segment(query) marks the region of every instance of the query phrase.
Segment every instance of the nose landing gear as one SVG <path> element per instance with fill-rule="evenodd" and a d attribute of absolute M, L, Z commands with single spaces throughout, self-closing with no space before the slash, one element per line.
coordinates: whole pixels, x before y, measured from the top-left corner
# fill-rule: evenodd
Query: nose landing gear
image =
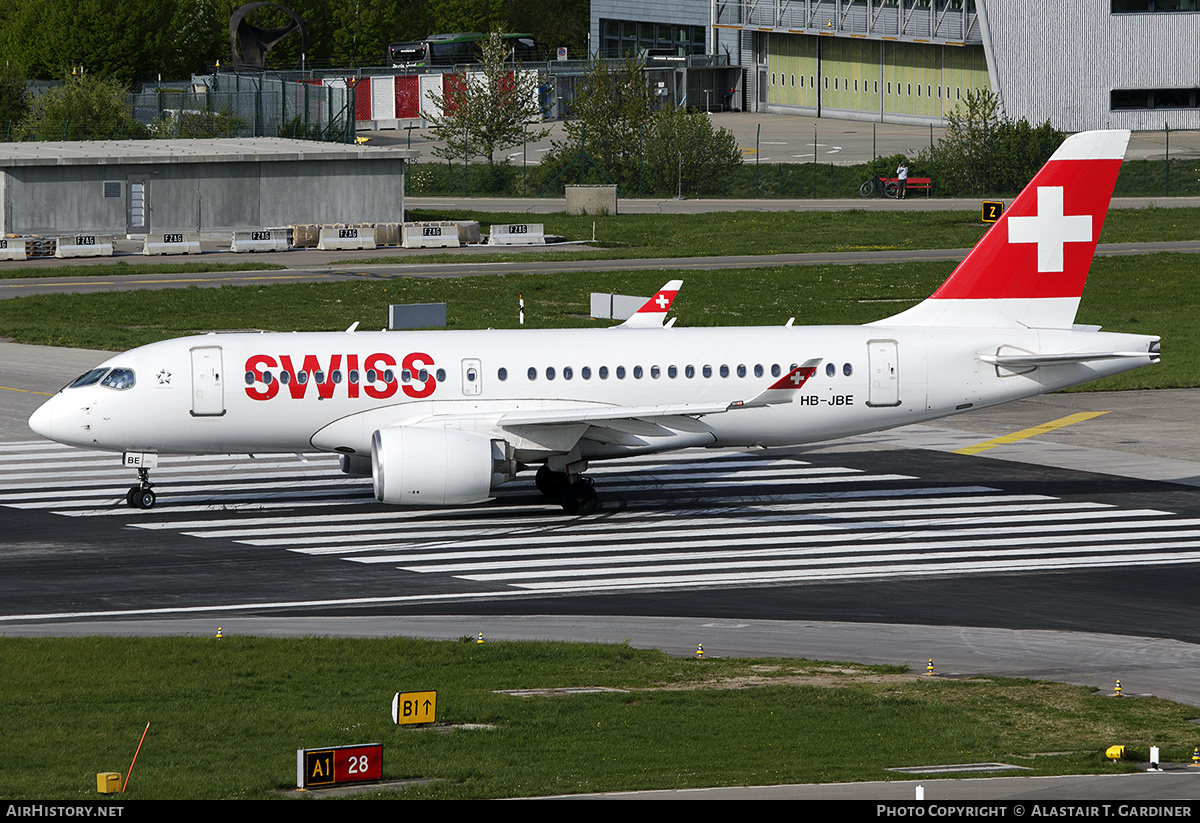
<path fill-rule="evenodd" d="M 152 489 L 152 485 L 149 479 L 149 468 L 138 468 L 139 485 L 131 486 L 126 495 L 126 502 L 130 507 L 146 510 L 153 508 L 156 502 L 156 496 Z"/>

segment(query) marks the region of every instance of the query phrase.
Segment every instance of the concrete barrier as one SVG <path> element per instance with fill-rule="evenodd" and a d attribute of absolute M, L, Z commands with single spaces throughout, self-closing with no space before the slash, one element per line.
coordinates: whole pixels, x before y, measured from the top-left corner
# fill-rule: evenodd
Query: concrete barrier
<path fill-rule="evenodd" d="M 147 256 L 168 255 L 201 254 L 200 242 L 198 233 L 192 232 L 160 232 L 146 235 L 142 254 Z"/>
<path fill-rule="evenodd" d="M 310 225 L 293 225 L 289 227 L 292 232 L 292 247 L 297 248 L 315 248 L 319 241 L 320 226 Z"/>
<path fill-rule="evenodd" d="M 492 226 L 490 236 L 490 245 L 530 245 L 545 244 L 544 224 L 498 224 Z"/>
<path fill-rule="evenodd" d="M 459 238 L 459 230 L 454 222 L 405 223 L 402 229 L 402 239 L 404 248 L 444 248 L 449 247 L 456 248 L 460 245 Z"/>
<path fill-rule="evenodd" d="M 323 250 L 339 250 L 372 249 L 376 247 L 374 229 L 361 227 L 337 227 L 321 226 L 317 248 Z"/>
<path fill-rule="evenodd" d="M 604 184 L 602 185 L 565 185 L 566 213 L 570 215 L 591 214 L 617 214 L 617 186 Z"/>
<path fill-rule="evenodd" d="M 233 232 L 230 250 L 236 253 L 283 251 L 289 249 L 288 230 L 276 228 Z"/>
<path fill-rule="evenodd" d="M 458 237 L 461 245 L 481 244 L 481 231 L 479 221 L 454 221 L 458 229 Z"/>
<path fill-rule="evenodd" d="M 0 260 L 24 260 L 27 258 L 26 249 L 26 238 L 10 238 L 0 237 Z"/>
<path fill-rule="evenodd" d="M 401 243 L 400 230 L 400 224 L 394 223 L 377 223 L 374 225 L 375 233 L 375 241 L 377 246 L 399 246 Z"/>
<path fill-rule="evenodd" d="M 607 293 L 590 293 L 590 316 L 595 319 L 602 319 L 625 320 L 632 316 L 648 301 L 649 297 L 632 296 Z"/>
<path fill-rule="evenodd" d="M 55 258 L 66 258 L 108 256 L 112 256 L 113 250 L 111 237 L 91 234 L 57 236 L 55 252 Z"/>

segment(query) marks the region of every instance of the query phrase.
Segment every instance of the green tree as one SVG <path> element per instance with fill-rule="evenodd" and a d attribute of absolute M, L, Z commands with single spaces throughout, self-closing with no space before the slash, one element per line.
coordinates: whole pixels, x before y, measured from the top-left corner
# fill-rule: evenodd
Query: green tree
<path fill-rule="evenodd" d="M 43 93 L 32 101 L 28 115 L 18 128 L 15 135 L 18 140 L 51 141 L 130 138 L 143 138 L 148 136 L 148 130 L 132 116 L 128 93 L 116 79 L 97 78 L 91 75 L 68 76 L 66 82 Z"/>
<path fill-rule="evenodd" d="M 572 104 L 573 119 L 566 123 L 567 141 L 557 143 L 543 163 L 549 175 L 557 173 L 563 182 L 579 179 L 577 170 L 582 166 L 582 178 L 589 182 L 614 182 L 623 194 L 690 192 L 704 188 L 702 179 L 717 177 L 743 162 L 733 135 L 725 129 L 714 129 L 707 114 L 668 106 L 660 109 L 648 83 L 643 60 L 633 55 L 614 61 L 592 58 Z"/>
<path fill-rule="evenodd" d="M 29 99 L 26 89 L 27 84 L 24 79 L 13 73 L 0 73 L 0 140 L 5 141 L 12 139 L 17 127 L 27 114 L 29 106 Z"/>
<path fill-rule="evenodd" d="M 938 177 L 934 184 L 943 194 L 976 194 L 992 192 L 1017 192 L 1028 183 L 1066 136 L 1047 123 L 1033 127 L 1024 119 L 1014 121 L 1000 114 L 998 98 L 988 88 L 977 92 L 969 91 L 964 99 L 947 117 L 946 136 L 936 144 L 931 163 Z M 928 160 L 926 151 L 919 160 L 923 163 Z"/>
<path fill-rule="evenodd" d="M 484 156 L 494 167 L 496 152 L 521 144 L 526 139 L 537 140 L 549 133 L 543 129 L 527 130 L 527 123 L 540 121 L 541 113 L 538 99 L 539 79 L 535 73 L 522 70 L 520 63 L 507 61 L 508 50 L 499 31 L 493 31 L 483 45 L 479 73 L 453 75 L 444 94 L 430 94 L 441 114 L 430 118 L 436 139 L 445 143 L 432 151 L 435 156 L 450 160 Z"/>

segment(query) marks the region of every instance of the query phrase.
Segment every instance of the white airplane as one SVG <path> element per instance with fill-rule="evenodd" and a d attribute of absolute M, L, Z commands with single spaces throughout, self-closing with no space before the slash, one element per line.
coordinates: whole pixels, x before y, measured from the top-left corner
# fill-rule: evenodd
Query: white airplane
<path fill-rule="evenodd" d="M 320 451 L 340 454 L 343 472 L 372 476 L 376 498 L 386 504 L 455 505 L 479 502 L 526 466 L 538 464 L 537 487 L 571 514 L 590 514 L 599 500 L 585 472 L 590 461 L 694 447 L 766 447 L 802 444 L 917 423 L 1073 386 L 1159 361 L 1159 338 L 1074 325 L 1075 315 L 1129 136 L 1128 131 L 1097 131 L 1069 137 L 962 263 L 930 298 L 892 317 L 862 326 L 675 328 L 665 318 L 682 281 L 670 281 L 627 322 L 609 329 L 370 332 L 280 333 L 213 334 L 160 342 L 117 355 L 66 386 L 32 415 L 28 424 L 38 434 L 61 443 L 123 453 L 123 464 L 140 472 L 126 502 L 148 510 L 156 501 L 148 475 L 159 455 Z"/>

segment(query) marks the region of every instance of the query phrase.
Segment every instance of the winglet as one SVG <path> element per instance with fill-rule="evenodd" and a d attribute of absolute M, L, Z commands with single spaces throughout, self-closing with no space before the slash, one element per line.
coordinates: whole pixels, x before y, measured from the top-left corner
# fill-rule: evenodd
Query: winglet
<path fill-rule="evenodd" d="M 672 280 L 667 283 L 634 314 L 616 328 L 662 328 L 666 319 L 667 314 L 678 292 L 682 286 L 682 280 Z"/>
<path fill-rule="evenodd" d="M 753 399 L 746 402 L 739 401 L 731 404 L 730 409 L 739 408 L 753 408 L 791 402 L 794 396 L 814 374 L 818 365 L 822 362 L 822 358 L 813 358 L 794 368 Z"/>

